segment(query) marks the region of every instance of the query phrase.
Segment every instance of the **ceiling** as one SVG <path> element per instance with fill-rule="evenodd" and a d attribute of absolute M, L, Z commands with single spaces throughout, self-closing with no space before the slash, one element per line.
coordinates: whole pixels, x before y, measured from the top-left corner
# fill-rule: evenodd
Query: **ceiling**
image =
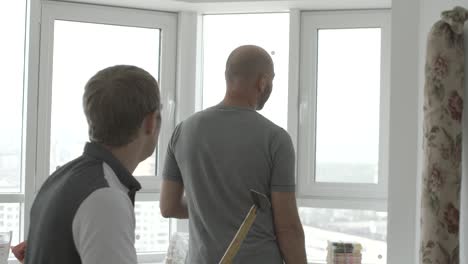
<path fill-rule="evenodd" d="M 79 2 L 106 5 L 128 7 L 167 11 L 195 11 L 203 13 L 215 13 L 246 12 L 264 12 L 285 11 L 296 8 L 304 10 L 332 10 L 355 9 L 364 9 L 387 8 L 391 8 L 391 0 L 294 0 L 290 1 L 278 0 L 234 0 L 236 1 L 228 0 L 73 0 L 70 2 Z M 60 0 L 63 1 L 71 1 L 69 0 Z"/>

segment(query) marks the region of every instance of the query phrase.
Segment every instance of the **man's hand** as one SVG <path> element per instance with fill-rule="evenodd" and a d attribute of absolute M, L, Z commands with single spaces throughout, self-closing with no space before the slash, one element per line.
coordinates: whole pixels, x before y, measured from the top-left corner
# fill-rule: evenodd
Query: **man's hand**
<path fill-rule="evenodd" d="M 17 259 L 18 259 L 20 263 L 24 263 L 25 254 L 26 250 L 26 241 L 24 241 L 19 244 L 15 246 L 11 247 L 12 252 Z"/>

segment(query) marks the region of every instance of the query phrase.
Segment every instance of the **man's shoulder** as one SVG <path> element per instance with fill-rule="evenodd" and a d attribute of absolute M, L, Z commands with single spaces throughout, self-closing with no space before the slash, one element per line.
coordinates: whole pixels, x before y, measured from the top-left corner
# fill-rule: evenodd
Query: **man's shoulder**
<path fill-rule="evenodd" d="M 193 122 L 202 118 L 206 118 L 206 117 L 214 115 L 218 113 L 218 112 L 216 107 L 209 107 L 209 108 L 201 110 L 192 114 L 183 121 L 180 123 L 188 123 Z"/>
<path fill-rule="evenodd" d="M 97 213 L 119 211 L 123 209 L 133 208 L 132 203 L 128 195 L 119 189 L 112 187 L 102 187 L 95 190 L 91 193 L 88 196 L 81 205 L 85 207 L 89 210 L 94 211 Z"/>
<path fill-rule="evenodd" d="M 256 111 L 243 109 L 229 109 L 230 111 L 234 111 L 238 114 L 234 115 L 225 114 L 228 111 L 222 111 L 223 109 L 218 106 L 214 106 L 195 113 L 190 116 L 178 124 L 173 131 L 173 136 L 176 140 L 182 131 L 189 132 L 187 131 L 193 132 L 193 130 L 197 131 L 201 124 L 206 125 L 211 125 L 226 122 L 242 123 L 243 128 L 261 132 L 262 135 L 275 138 L 277 137 L 285 139 L 290 137 L 287 131 Z"/>
<path fill-rule="evenodd" d="M 94 191 L 101 188 L 110 187 L 104 175 L 103 166 L 105 162 L 83 156 L 67 163 L 56 170 L 46 181 L 41 187 L 38 196 L 45 192 L 49 193 L 54 192 L 53 197 L 65 195 L 69 195 L 69 199 L 75 200 L 82 200 Z"/>
<path fill-rule="evenodd" d="M 275 124 L 274 123 L 274 127 L 272 127 L 272 129 L 274 132 L 275 138 L 287 139 L 291 139 L 289 132 L 288 132 L 283 128 Z"/>
<path fill-rule="evenodd" d="M 182 130 L 192 126 L 198 123 L 202 120 L 207 118 L 211 115 L 213 115 L 213 113 L 212 108 L 207 108 L 209 109 L 202 110 L 192 114 L 184 120 L 178 123 L 175 127 L 173 131 L 173 137 L 177 138 L 179 134 L 180 134 Z"/>
<path fill-rule="evenodd" d="M 134 220 L 134 208 L 129 196 L 117 189 L 110 187 L 107 187 L 101 188 L 95 190 L 86 197 L 81 203 L 73 219 L 73 224 L 74 236 L 84 229 L 90 230 L 107 226 L 112 225 L 116 227 L 115 230 L 118 230 L 124 226 L 131 227 Z"/>
<path fill-rule="evenodd" d="M 57 166 L 56 170 L 50 176 L 62 175 L 83 174 L 89 174 L 89 172 L 99 173 L 102 172 L 102 167 L 103 161 L 95 159 L 85 155 L 82 155 L 62 165 Z"/>

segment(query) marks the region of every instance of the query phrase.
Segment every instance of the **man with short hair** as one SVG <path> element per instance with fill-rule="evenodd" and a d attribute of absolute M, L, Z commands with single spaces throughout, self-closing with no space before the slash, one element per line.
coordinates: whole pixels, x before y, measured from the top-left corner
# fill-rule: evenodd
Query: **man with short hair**
<path fill-rule="evenodd" d="M 190 240 L 188 257 L 186 263 L 195 264 L 218 263 L 231 241 L 253 203 L 249 190 L 253 189 L 265 194 L 271 199 L 272 208 L 259 213 L 252 227 L 235 258 L 233 263 L 252 264 L 278 264 L 282 263 L 305 264 L 306 260 L 303 229 L 298 214 L 295 196 L 295 153 L 291 139 L 287 132 L 259 114 L 256 110 L 261 110 L 271 94 L 274 75 L 273 61 L 266 51 L 256 46 L 241 46 L 233 51 L 227 60 L 225 76 L 227 89 L 224 100 L 218 105 L 195 114 L 177 126 L 168 147 L 163 176 L 160 204 L 161 212 L 164 217 L 190 218 L 189 225 Z"/>
<path fill-rule="evenodd" d="M 89 140 L 81 156 L 61 167 L 48 178 L 39 191 L 31 210 L 31 219 L 25 259 L 25 264 L 137 264 L 136 251 L 134 245 L 135 231 L 134 201 L 136 192 L 142 187 L 132 174 L 139 163 L 152 155 L 157 143 L 161 122 L 160 107 L 160 94 L 157 82 L 149 73 L 135 66 L 118 65 L 101 70 L 89 80 L 85 87 L 83 106 L 89 128 Z"/>

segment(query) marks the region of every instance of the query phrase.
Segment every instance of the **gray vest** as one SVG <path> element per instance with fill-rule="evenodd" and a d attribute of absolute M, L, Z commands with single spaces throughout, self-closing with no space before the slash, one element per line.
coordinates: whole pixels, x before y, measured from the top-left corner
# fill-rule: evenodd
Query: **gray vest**
<path fill-rule="evenodd" d="M 42 186 L 31 208 L 31 222 L 28 235 L 25 264 L 82 264 L 81 260 L 74 243 L 72 230 L 73 220 L 77 211 L 81 204 L 90 194 L 99 189 L 109 187 L 102 168 L 103 162 L 107 163 L 115 173 L 122 184 L 130 190 L 128 194 L 134 204 L 135 192 L 142 188 L 138 182 L 109 151 L 96 143 L 87 143 L 82 156 L 66 164 L 53 173 Z"/>

